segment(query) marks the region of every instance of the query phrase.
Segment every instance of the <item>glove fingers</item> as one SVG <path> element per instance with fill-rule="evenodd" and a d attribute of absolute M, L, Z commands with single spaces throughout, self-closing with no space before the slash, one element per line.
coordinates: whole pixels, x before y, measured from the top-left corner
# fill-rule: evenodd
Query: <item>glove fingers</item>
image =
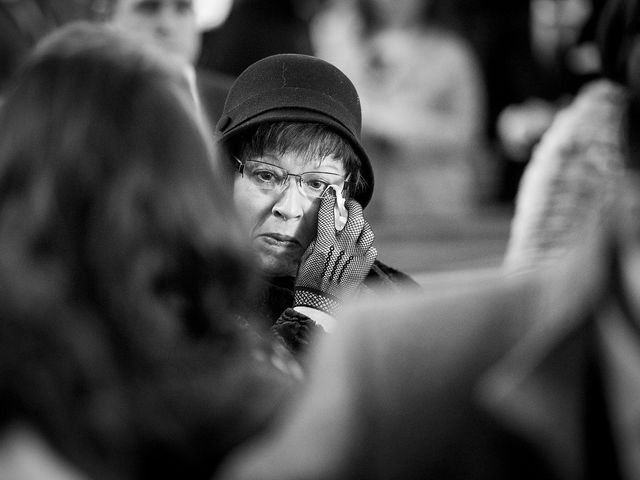
<path fill-rule="evenodd" d="M 370 225 L 367 221 L 364 221 L 363 227 L 358 239 L 357 244 L 362 251 L 366 251 L 370 249 L 373 244 L 375 239 L 375 235 Z"/>
<path fill-rule="evenodd" d="M 361 205 L 355 199 L 348 199 L 345 204 L 348 211 L 348 219 L 346 224 L 340 235 L 347 241 L 356 242 L 360 236 L 364 226 L 365 222 Z"/>
<path fill-rule="evenodd" d="M 304 264 L 307 260 L 313 253 L 315 249 L 316 241 L 312 241 L 303 254 L 301 258 L 300 265 Z"/>
<path fill-rule="evenodd" d="M 375 247 L 371 247 L 367 252 L 365 256 L 367 263 L 368 266 L 367 273 L 375 261 L 377 257 L 377 250 Z"/>
<path fill-rule="evenodd" d="M 317 234 L 316 236 L 318 245 L 329 245 L 334 243 L 336 235 L 334 213 L 334 208 L 336 201 L 336 195 L 334 189 L 328 188 L 321 201 L 318 213 Z"/>

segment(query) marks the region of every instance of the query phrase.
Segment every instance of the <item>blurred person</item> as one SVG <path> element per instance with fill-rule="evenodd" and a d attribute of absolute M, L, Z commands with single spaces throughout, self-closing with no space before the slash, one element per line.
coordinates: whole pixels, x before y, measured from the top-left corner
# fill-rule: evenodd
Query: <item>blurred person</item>
<path fill-rule="evenodd" d="M 205 112 L 207 122 L 213 126 L 221 114 L 228 89 L 232 82 L 231 78 L 219 72 L 196 68 L 196 63 L 201 47 L 201 34 L 198 28 L 194 6 L 194 0 L 111 0 L 108 16 L 110 22 L 141 38 L 158 46 L 164 50 L 165 54 L 171 57 L 180 65 L 189 84 L 197 107 Z"/>
<path fill-rule="evenodd" d="M 596 43 L 595 25 L 603 8 L 604 0 L 530 0 L 530 24 L 528 30 L 530 41 L 531 81 L 522 98 L 504 107 L 496 119 L 496 127 L 500 150 L 503 157 L 503 181 L 501 199 L 511 203 L 516 196 L 522 174 L 531 158 L 533 150 L 554 119 L 557 112 L 568 105 L 583 86 L 601 74 L 601 61 Z"/>
<path fill-rule="evenodd" d="M 378 260 L 373 231 L 362 212 L 373 196 L 374 174 L 368 156 L 360 141 L 361 115 L 358 94 L 350 80 L 332 64 L 312 56 L 293 54 L 281 54 L 262 59 L 245 70 L 231 87 L 218 127 L 221 144 L 227 155 L 227 168 L 237 212 L 255 251 L 257 265 L 266 282 L 265 294 L 257 299 L 255 309 L 295 352 L 303 352 L 314 334 L 333 328 L 336 314 L 345 300 L 357 296 L 370 296 L 379 290 L 400 290 L 418 287 L 412 278 Z"/>
<path fill-rule="evenodd" d="M 512 273 L 539 267 L 540 263 L 556 262 L 581 241 L 586 231 L 606 213 L 617 192 L 618 176 L 623 175 L 624 149 L 619 132 L 624 121 L 629 82 L 626 65 L 639 29 L 636 23 L 627 19 L 639 18 L 638 2 L 626 0 L 611 0 L 603 10 L 598 23 L 599 56 L 603 64 L 601 76 L 582 87 L 570 104 L 558 113 L 534 150 L 532 157 L 524 172 L 515 203 L 515 210 L 503 266 Z"/>
<path fill-rule="evenodd" d="M 316 17 L 314 35 L 317 55 L 337 65 L 352 79 L 361 96 L 363 115 L 363 138 L 370 148 L 376 170 L 381 170 L 379 185 L 382 191 L 375 206 L 383 220 L 430 211 L 459 212 L 471 207 L 478 196 L 477 172 L 485 167 L 483 153 L 483 133 L 486 110 L 484 85 L 476 56 L 464 38 L 440 22 L 438 0 L 356 0 L 345 2 L 334 2 Z"/>
<path fill-rule="evenodd" d="M 640 476 L 639 438 L 637 432 L 640 359 L 640 243 L 638 238 L 640 195 L 640 150 L 636 133 L 640 127 L 640 83 L 635 83 L 627 121 L 621 130 L 625 137 L 625 176 L 619 179 L 616 201 L 609 205 L 609 214 L 585 233 L 583 243 L 553 265 L 517 277 L 500 274 L 435 295 L 427 294 L 385 298 L 367 305 L 354 305 L 344 314 L 350 319 L 318 343 L 311 360 L 309 382 L 286 418 L 269 434 L 233 453 L 221 468 L 216 480 L 323 479 L 363 478 L 372 479 L 545 479 L 564 480 L 595 479 L 634 479 Z"/>
<path fill-rule="evenodd" d="M 536 78 L 536 71 L 531 49 L 531 39 L 529 33 L 531 21 L 530 1 L 494 0 L 449 0 L 440 3 L 440 15 L 444 24 L 466 40 L 476 56 L 478 63 L 485 94 L 485 116 L 484 127 L 481 133 L 487 147 L 487 160 L 481 172 L 482 195 L 488 207 L 501 206 L 506 196 L 504 184 L 511 186 L 513 173 L 500 144 L 496 125 L 499 114 L 509 105 L 524 101 L 539 84 Z"/>
<path fill-rule="evenodd" d="M 180 72 L 156 50 L 146 47 L 109 25 L 85 23 L 66 26 L 43 40 L 14 77 L 0 112 L 0 312 L 0 478 L 90 478 L 95 479 L 208 478 L 226 453 L 267 425 L 279 411 L 299 377 L 296 362 L 245 311 L 254 283 L 249 249 L 236 223 L 229 193 L 211 159 L 214 152 L 195 114 Z"/>

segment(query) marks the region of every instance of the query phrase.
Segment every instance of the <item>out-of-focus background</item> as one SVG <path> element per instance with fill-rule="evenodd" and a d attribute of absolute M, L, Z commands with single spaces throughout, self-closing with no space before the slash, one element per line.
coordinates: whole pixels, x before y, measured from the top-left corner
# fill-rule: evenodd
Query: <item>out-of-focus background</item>
<path fill-rule="evenodd" d="M 568 102 L 582 85 L 599 73 L 599 58 L 594 43 L 602 0 L 196 0 L 195 5 L 203 38 L 197 66 L 235 77 L 252 62 L 274 53 L 294 52 L 315 55 L 336 64 L 352 79 L 361 95 L 363 114 L 363 138 L 377 173 L 374 199 L 365 212 L 376 233 L 380 260 L 414 276 L 423 283 L 450 275 L 479 273 L 500 264 L 506 245 L 518 183 L 532 151 L 556 111 Z M 5 83 L 22 57 L 38 39 L 61 24 L 80 18 L 103 19 L 110 0 L 0 0 L 0 89 Z"/>

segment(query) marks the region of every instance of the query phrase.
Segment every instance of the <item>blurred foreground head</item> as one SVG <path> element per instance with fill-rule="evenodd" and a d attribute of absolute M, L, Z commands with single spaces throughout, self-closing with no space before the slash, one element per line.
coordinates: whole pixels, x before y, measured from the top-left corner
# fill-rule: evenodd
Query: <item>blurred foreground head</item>
<path fill-rule="evenodd" d="M 171 70 L 152 50 L 144 50 L 108 27 L 82 23 L 65 28 L 42 43 L 17 76 L 0 115 L 0 235 L 2 269 L 17 269 L 24 275 L 37 275 L 46 290 L 67 289 L 70 296 L 123 304 L 128 297 L 142 298 L 164 288 L 176 298 L 189 293 L 173 291 L 178 280 L 193 276 L 186 285 L 199 289 L 199 282 L 214 283 L 221 293 L 229 289 L 229 302 L 239 295 L 234 293 L 235 277 L 244 280 L 246 269 L 237 250 L 241 244 L 235 230 L 225 187 L 218 182 L 211 159 L 214 152 L 206 143 L 197 119 L 189 110 L 187 92 L 181 88 L 179 73 Z M 183 323 L 180 328 L 192 329 L 194 334 L 214 327 L 203 324 Z M 155 312 L 154 324 L 166 316 Z M 30 278 L 25 289 L 39 284 Z M 173 330 L 176 326 L 169 322 L 166 329 Z"/>
<path fill-rule="evenodd" d="M 167 475 L 177 469 L 189 479 L 211 473 L 199 462 L 203 457 L 213 464 L 223 448 L 221 420 L 239 425 L 229 413 L 219 381 L 220 371 L 232 364 L 237 382 L 242 380 L 245 341 L 235 316 L 244 303 L 251 271 L 228 203 L 232 197 L 218 180 L 210 159 L 214 153 L 206 143 L 176 74 L 158 58 L 105 25 L 72 24 L 45 39 L 19 71 L 0 110 L 0 373 L 0 432 L 15 420 L 34 425 L 63 454 L 93 474 L 92 478 L 153 478 L 155 470 Z"/>

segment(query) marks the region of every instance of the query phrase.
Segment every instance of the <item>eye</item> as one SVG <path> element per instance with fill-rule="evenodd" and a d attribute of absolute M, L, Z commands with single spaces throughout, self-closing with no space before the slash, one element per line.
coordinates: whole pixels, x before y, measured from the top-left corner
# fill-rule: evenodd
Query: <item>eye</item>
<path fill-rule="evenodd" d="M 266 170 L 257 170 L 251 173 L 257 179 L 263 182 L 270 183 L 272 183 L 276 181 L 276 176 L 273 172 Z"/>
<path fill-rule="evenodd" d="M 309 188 L 315 192 L 322 193 L 330 184 L 327 182 L 321 179 L 315 178 L 311 179 L 308 179 L 304 181 L 305 185 Z"/>
<path fill-rule="evenodd" d="M 175 3 L 175 8 L 177 12 L 183 14 L 190 13 L 194 10 L 193 7 L 193 2 L 184 0 L 183 1 L 179 1 Z"/>
<path fill-rule="evenodd" d="M 258 184 L 271 186 L 280 185 L 282 182 L 283 174 L 278 172 L 273 169 L 262 167 L 257 167 L 259 168 L 254 168 L 249 171 L 249 175 L 253 182 Z"/>
<path fill-rule="evenodd" d="M 160 11 L 161 7 L 161 2 L 157 0 L 144 0 L 135 5 L 135 10 L 140 13 L 146 15 L 155 15 Z"/>

